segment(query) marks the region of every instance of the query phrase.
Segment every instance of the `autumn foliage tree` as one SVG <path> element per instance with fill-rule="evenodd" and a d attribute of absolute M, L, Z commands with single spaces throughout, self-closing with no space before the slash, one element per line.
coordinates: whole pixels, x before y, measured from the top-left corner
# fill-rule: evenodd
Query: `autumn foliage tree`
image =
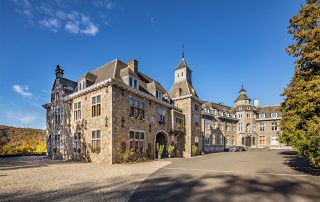
<path fill-rule="evenodd" d="M 295 71 L 292 79 L 283 93 L 284 101 L 281 105 L 281 109 L 283 113 L 283 117 L 281 121 L 281 125 L 283 133 L 281 140 L 290 144 L 297 150 L 299 155 L 308 159 L 311 165 L 316 167 L 320 167 L 320 4 L 319 0 L 307 0 L 306 5 L 302 6 L 298 14 L 290 20 L 289 32 L 293 37 L 294 43 L 287 48 L 287 53 L 295 58 Z"/>

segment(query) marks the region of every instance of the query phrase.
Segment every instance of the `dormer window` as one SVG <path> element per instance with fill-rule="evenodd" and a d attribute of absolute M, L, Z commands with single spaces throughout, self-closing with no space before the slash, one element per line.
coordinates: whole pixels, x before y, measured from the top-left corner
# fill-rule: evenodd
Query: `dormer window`
<path fill-rule="evenodd" d="M 275 118 L 279 115 L 276 113 L 271 113 L 271 117 L 274 118 Z"/>
<path fill-rule="evenodd" d="M 130 86 L 138 90 L 139 88 L 139 81 L 136 79 L 130 76 L 129 77 L 129 86 Z"/>
<path fill-rule="evenodd" d="M 183 76 L 183 72 L 182 71 L 181 76 Z"/>
<path fill-rule="evenodd" d="M 162 100 L 163 96 L 162 91 L 156 90 L 156 97 L 157 99 Z"/>
<path fill-rule="evenodd" d="M 81 80 L 78 84 L 78 90 L 82 90 L 86 88 L 86 81 L 85 80 Z"/>
<path fill-rule="evenodd" d="M 259 114 L 259 118 L 265 118 L 265 114 Z"/>

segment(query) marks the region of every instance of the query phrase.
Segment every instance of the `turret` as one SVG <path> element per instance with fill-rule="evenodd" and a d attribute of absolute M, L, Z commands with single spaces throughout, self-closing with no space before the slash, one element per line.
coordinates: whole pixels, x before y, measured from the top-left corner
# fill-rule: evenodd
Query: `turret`
<path fill-rule="evenodd" d="M 60 68 L 60 65 L 57 65 L 56 68 L 55 72 L 56 76 L 56 78 L 63 78 L 64 72 L 64 70 Z"/>

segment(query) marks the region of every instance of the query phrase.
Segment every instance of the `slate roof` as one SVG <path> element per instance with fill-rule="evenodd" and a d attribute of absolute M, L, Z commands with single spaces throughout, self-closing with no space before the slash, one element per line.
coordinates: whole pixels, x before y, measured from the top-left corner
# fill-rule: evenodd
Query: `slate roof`
<path fill-rule="evenodd" d="M 236 100 L 233 102 L 237 102 L 239 100 L 252 100 L 245 94 L 240 94 Z"/>
<path fill-rule="evenodd" d="M 184 58 L 182 58 L 180 62 L 176 68 L 174 69 L 177 70 L 185 67 L 191 71 L 191 70 L 187 64 Z"/>
<path fill-rule="evenodd" d="M 278 117 L 282 117 L 282 113 L 280 109 L 280 105 L 266 105 L 264 106 L 260 106 L 256 107 L 257 111 L 257 113 L 261 114 L 265 114 L 265 118 L 271 118 L 271 113 L 278 113 Z"/>
<path fill-rule="evenodd" d="M 90 85 L 94 85 L 101 82 L 106 80 L 112 78 L 124 83 L 123 79 L 122 81 L 122 76 L 129 75 L 131 75 L 135 77 L 140 80 L 139 90 L 143 92 L 151 95 L 152 94 L 146 86 L 150 84 L 156 87 L 160 90 L 163 91 L 163 94 L 167 93 L 167 92 L 161 84 L 150 77 L 146 75 L 141 72 L 134 72 L 129 68 L 127 64 L 117 59 L 103 65 L 98 68 L 84 74 L 80 79 L 88 77 L 89 74 L 91 79 L 92 78 L 96 78 L 95 79 Z"/>
<path fill-rule="evenodd" d="M 186 80 L 185 80 L 178 82 L 174 83 L 174 84 L 171 90 L 170 91 L 170 96 L 173 98 L 183 96 L 189 95 L 193 95 L 197 97 L 199 97 L 198 96 L 192 85 Z"/>

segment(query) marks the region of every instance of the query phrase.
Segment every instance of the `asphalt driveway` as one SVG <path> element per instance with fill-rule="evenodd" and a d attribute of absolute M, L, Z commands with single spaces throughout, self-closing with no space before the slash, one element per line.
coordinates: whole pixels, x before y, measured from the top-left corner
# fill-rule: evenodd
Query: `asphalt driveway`
<path fill-rule="evenodd" d="M 296 157 L 293 151 L 257 151 L 226 153 L 219 153 L 209 154 L 202 157 L 198 157 L 186 159 L 171 159 L 172 164 L 165 166 L 147 178 L 139 187 L 129 201 L 231 201 L 278 201 L 295 201 L 299 202 L 306 201 L 320 201 L 320 172 L 307 166 L 306 162 Z"/>

